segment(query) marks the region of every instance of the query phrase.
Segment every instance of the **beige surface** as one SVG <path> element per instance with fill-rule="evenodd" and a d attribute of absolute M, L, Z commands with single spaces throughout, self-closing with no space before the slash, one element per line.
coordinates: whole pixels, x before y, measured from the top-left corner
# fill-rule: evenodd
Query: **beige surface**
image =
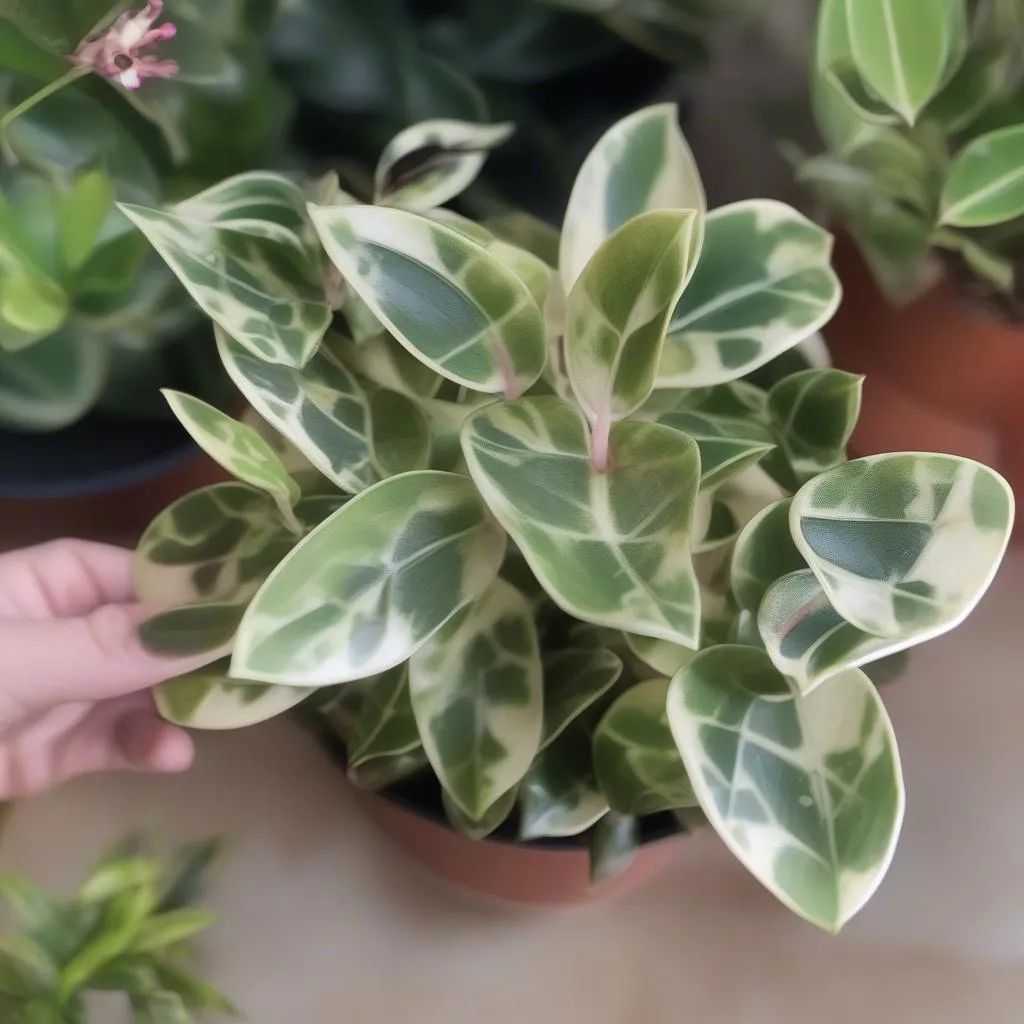
<path fill-rule="evenodd" d="M 1024 555 L 1017 554 L 966 628 L 918 653 L 911 675 L 888 691 L 910 790 L 904 838 L 889 877 L 874 901 L 836 941 L 791 918 L 738 869 L 713 837 L 693 841 L 673 871 L 645 890 L 612 904 L 555 913 L 519 912 L 477 907 L 420 875 L 362 822 L 334 769 L 302 733 L 286 723 L 204 738 L 197 768 L 186 778 L 167 780 L 115 777 L 86 780 L 18 809 L 0 851 L 0 867 L 23 870 L 46 883 L 70 887 L 99 847 L 132 825 L 163 821 L 176 838 L 227 830 L 234 842 L 210 896 L 225 917 L 203 947 L 209 975 L 244 1007 L 252 1024 L 330 1024 L 354 1019 L 369 1024 L 406 1020 L 422 1024 L 536 1024 L 718 1021 L 731 1023 L 884 1021 L 888 1024 L 1011 1024 L 1024 1020 L 1024 695 L 1020 679 Z"/>

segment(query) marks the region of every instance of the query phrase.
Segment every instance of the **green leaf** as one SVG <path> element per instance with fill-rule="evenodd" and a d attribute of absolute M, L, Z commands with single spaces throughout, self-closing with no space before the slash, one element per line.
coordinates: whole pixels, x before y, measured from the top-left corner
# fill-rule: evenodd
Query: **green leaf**
<path fill-rule="evenodd" d="M 569 377 L 579 404 L 592 422 L 606 425 L 630 415 L 646 401 L 653 389 L 668 323 L 696 258 L 699 241 L 698 213 L 692 210 L 657 210 L 634 217 L 606 239 L 588 263 L 566 298 L 564 343 Z"/>
<path fill-rule="evenodd" d="M 643 664 L 668 679 L 692 660 L 696 653 L 694 650 L 662 640 L 630 634 L 623 634 L 629 649 Z"/>
<path fill-rule="evenodd" d="M 793 500 L 788 498 L 769 505 L 752 517 L 743 528 L 736 541 L 730 566 L 730 584 L 732 594 L 740 608 L 756 614 L 769 587 L 783 576 L 807 566 L 793 539 L 790 529 L 790 511 Z"/>
<path fill-rule="evenodd" d="M 513 211 L 483 220 L 482 226 L 502 240 L 532 253 L 549 266 L 557 267 L 559 260 L 560 233 L 556 228 L 524 211 Z"/>
<path fill-rule="evenodd" d="M 546 358 L 546 338 L 540 309 L 524 282 L 488 251 L 459 232 L 417 214 L 400 210 L 368 207 L 312 207 L 311 215 L 330 257 L 347 282 L 401 343 L 439 374 L 473 390 L 517 396 L 533 385 L 541 374 Z"/>
<path fill-rule="evenodd" d="M 955 75 L 929 105 L 924 116 L 930 120 L 938 121 L 948 133 L 961 132 L 969 128 L 1002 93 L 1010 79 L 1013 63 L 1004 39 L 985 45 L 978 45 L 970 50 Z"/>
<path fill-rule="evenodd" d="M 237 678 L 297 686 L 323 686 L 364 678 L 401 664 L 463 607 L 478 598 L 496 575 L 504 555 L 505 538 L 488 514 L 468 478 L 427 471 L 399 475 L 367 489 L 322 523 L 283 560 L 248 607 L 237 636 L 230 672 Z"/>
<path fill-rule="evenodd" d="M 481 597 L 446 624 L 412 656 L 409 669 L 409 684 L 412 707 L 428 757 L 446 793 L 463 813 L 474 821 L 482 821 L 490 808 L 521 781 L 540 748 L 543 724 L 543 679 L 538 638 L 530 604 L 513 586 L 498 578 Z"/>
<path fill-rule="evenodd" d="M 941 198 L 940 222 L 951 226 L 973 228 L 1003 223 L 1024 215 L 1024 123 L 987 133 L 973 140 L 957 154 L 950 169 Z"/>
<path fill-rule="evenodd" d="M 142 923 L 130 947 L 134 953 L 146 953 L 157 952 L 178 944 L 211 927 L 218 919 L 218 915 L 210 911 L 192 908 L 184 908 L 152 916 Z"/>
<path fill-rule="evenodd" d="M 230 1001 L 214 988 L 168 961 L 156 960 L 153 966 L 162 987 L 166 991 L 176 993 L 188 1008 L 207 1009 L 238 1018 L 239 1012 Z"/>
<path fill-rule="evenodd" d="M 598 820 L 590 837 L 590 883 L 595 885 L 612 879 L 622 874 L 631 865 L 639 847 L 639 823 L 635 817 L 610 811 Z"/>
<path fill-rule="evenodd" d="M 193 1024 L 193 1020 L 181 996 L 172 992 L 161 991 L 131 998 L 135 1024 Z"/>
<path fill-rule="evenodd" d="M 995 472 L 977 463 L 956 456 L 921 454 L 888 454 L 851 461 L 810 481 L 794 498 L 789 519 L 794 540 L 837 612 L 858 628 L 879 637 L 923 641 L 949 631 L 965 619 L 991 583 L 1006 548 L 1013 521 L 1013 496 L 1006 482 Z"/>
<path fill-rule="evenodd" d="M 145 649 L 155 655 L 178 658 L 208 655 L 211 661 L 230 653 L 235 635 L 246 607 L 245 602 L 234 601 L 200 603 L 167 610 L 151 617 L 138 626 L 138 635 Z"/>
<path fill-rule="evenodd" d="M 423 363 L 387 333 L 380 333 L 357 343 L 344 343 L 339 339 L 337 343 L 330 346 L 332 354 L 338 358 L 356 375 L 371 381 L 380 386 L 416 399 L 434 397 L 444 383 L 444 379 Z"/>
<path fill-rule="evenodd" d="M 222 842 L 216 838 L 206 838 L 186 843 L 177 850 L 168 868 L 168 876 L 163 894 L 156 909 L 159 914 L 179 909 L 196 901 L 202 894 L 208 873 L 221 850 Z"/>
<path fill-rule="evenodd" d="M 425 750 L 421 747 L 404 754 L 379 757 L 350 768 L 347 773 L 349 780 L 360 788 L 372 791 L 383 791 L 406 779 L 416 775 L 428 768 L 429 762 Z"/>
<path fill-rule="evenodd" d="M 34 337 L 46 336 L 59 329 L 64 322 L 70 310 L 69 298 L 63 289 L 50 279 L 36 272 L 14 273 L 0 278 L 0 317 L 16 330 Z M 2 344 L 1 348 L 14 348 L 9 344 Z"/>
<path fill-rule="evenodd" d="M 142 886 L 151 885 L 157 880 L 159 873 L 159 866 L 156 861 L 143 857 L 126 855 L 121 857 L 116 856 L 99 864 L 79 890 L 78 900 L 83 903 L 105 903 L 129 890 Z"/>
<path fill-rule="evenodd" d="M 807 697 L 794 696 L 765 653 L 753 647 L 721 646 L 704 651 L 671 682 L 668 705 L 669 724 L 706 817 L 733 853 L 755 877 L 796 914 L 831 932 L 837 932 L 868 900 L 882 880 L 892 858 L 903 818 L 904 790 L 895 739 L 885 708 L 869 679 L 858 670 L 845 673 Z"/>
<path fill-rule="evenodd" d="M 541 749 L 546 749 L 582 714 L 608 693 L 623 673 L 622 660 L 613 652 L 604 648 L 595 649 L 563 650 L 546 655 L 543 660 L 544 684 L 544 724 Z"/>
<path fill-rule="evenodd" d="M 476 178 L 482 169 L 488 153 L 506 141 L 515 130 L 512 124 L 487 125 L 447 119 L 420 121 L 405 129 L 386 146 L 378 163 L 375 176 L 375 203 L 421 212 L 441 206 L 462 193 Z"/>
<path fill-rule="evenodd" d="M 477 841 L 484 839 L 502 825 L 515 807 L 519 788 L 513 787 L 497 799 L 495 803 L 478 819 L 469 817 L 446 790 L 442 791 L 443 806 L 449 823 L 458 831 Z"/>
<path fill-rule="evenodd" d="M 832 236 L 784 204 L 769 200 L 750 200 L 723 207 L 708 215 L 704 246 L 697 268 L 672 317 L 656 387 L 663 388 L 703 387 L 739 379 L 817 332 L 834 314 L 841 299 L 841 285 L 831 268 Z"/>
<path fill-rule="evenodd" d="M 383 673 L 379 677 L 367 682 L 355 732 L 348 746 L 348 763 L 351 768 L 357 768 L 365 762 L 384 757 L 396 757 L 417 751 L 422 745 L 410 697 L 409 668 L 407 662 Z"/>
<path fill-rule="evenodd" d="M 584 729 L 570 727 L 540 753 L 524 779 L 519 792 L 520 820 L 520 838 L 524 841 L 575 836 L 587 831 L 609 811 L 608 802 L 598 786 L 593 769 L 590 737 Z"/>
<path fill-rule="evenodd" d="M 847 16 L 853 55 L 858 69 L 866 84 L 872 89 L 909 124 L 913 124 L 921 112 L 942 85 L 953 44 L 953 20 L 950 13 L 953 6 L 963 4 L 963 0 L 935 0 L 924 5 L 917 0 L 847 0 Z"/>
<path fill-rule="evenodd" d="M 560 247 L 559 269 L 565 290 L 568 294 L 587 264 L 606 238 L 639 214 L 654 210 L 695 210 L 702 214 L 706 209 L 706 199 L 695 161 L 679 128 L 677 106 L 667 103 L 647 107 L 619 121 L 599 140 L 585 161 L 575 181 L 565 217 Z"/>
<path fill-rule="evenodd" d="M 593 760 L 597 780 L 612 810 L 622 814 L 641 816 L 697 805 L 694 793 L 671 733 L 666 715 L 666 702 L 669 686 L 668 679 L 652 679 L 632 687 L 619 697 L 602 718 L 593 735 Z"/>
<path fill-rule="evenodd" d="M 114 198 L 113 182 L 103 169 L 94 169 L 85 172 L 76 177 L 70 191 L 59 199 L 60 246 L 63 262 L 66 268 L 73 272 L 81 269 L 92 254 L 111 209 Z"/>
<path fill-rule="evenodd" d="M 575 408 L 551 396 L 491 404 L 468 418 L 463 429 L 463 450 L 476 485 L 497 518 L 512 537 L 549 595 L 562 609 L 584 621 L 698 647 L 700 621 L 699 596 L 690 556 L 690 533 L 699 475 L 699 454 L 695 442 L 669 427 L 643 422 L 623 422 L 611 428 L 609 468 L 604 474 L 593 469 L 586 422 Z"/>

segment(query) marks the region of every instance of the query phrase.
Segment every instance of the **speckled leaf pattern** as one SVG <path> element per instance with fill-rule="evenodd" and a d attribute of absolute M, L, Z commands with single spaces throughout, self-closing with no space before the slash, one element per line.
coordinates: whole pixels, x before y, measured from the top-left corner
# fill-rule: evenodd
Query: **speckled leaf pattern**
<path fill-rule="evenodd" d="M 897 748 L 889 718 L 874 686 L 862 672 L 852 669 L 805 697 L 794 696 L 765 653 L 753 647 L 721 646 L 704 651 L 672 681 L 668 704 L 669 723 L 706 817 L 727 845 L 752 874 L 794 912 L 829 932 L 837 932 L 868 900 L 882 880 L 892 858 L 903 818 L 904 792 Z"/>
<path fill-rule="evenodd" d="M 322 523 L 279 565 L 250 604 L 239 630 L 232 663 L 232 675 L 238 678 L 300 686 L 330 685 L 375 675 L 404 662 L 461 608 L 478 598 L 498 573 L 506 542 L 466 477 L 426 471 L 395 476 L 365 491 Z"/>
<path fill-rule="evenodd" d="M 589 649 L 565 649 L 553 652 L 543 659 L 544 692 L 544 727 L 541 747 L 545 748 L 555 741 L 575 719 L 609 692 L 622 674 L 623 666 L 618 656 L 605 648 Z"/>
<path fill-rule="evenodd" d="M 260 221 L 260 234 L 248 223 L 244 229 L 189 219 L 170 212 L 120 204 L 120 209 L 132 220 L 171 268 L 200 308 L 230 336 L 260 359 L 292 366 L 303 366 L 314 353 L 331 321 L 331 311 L 326 301 L 320 271 L 299 238 L 272 221 Z"/>
<path fill-rule="evenodd" d="M 302 528 L 295 521 L 292 508 L 301 495 L 298 484 L 292 479 L 272 448 L 256 431 L 201 400 L 180 392 L 164 389 L 162 393 L 176 416 L 191 436 L 208 455 L 239 480 L 265 491 L 273 497 L 285 521 L 300 533 Z"/>
<path fill-rule="evenodd" d="M 669 679 L 657 678 L 638 683 L 620 696 L 602 718 L 593 735 L 593 759 L 596 776 L 612 810 L 625 814 L 642 816 L 696 805 L 696 798 L 669 727 L 666 710 Z"/>
<path fill-rule="evenodd" d="M 793 538 L 839 615 L 866 632 L 891 639 L 916 637 L 919 642 L 949 631 L 965 619 L 990 585 L 1006 548 L 1014 517 L 1013 495 L 1005 481 L 993 471 L 970 460 L 947 455 L 891 454 L 874 456 L 845 463 L 805 485 L 794 498 L 790 515 Z"/>
<path fill-rule="evenodd" d="M 768 506 L 753 516 L 743 528 L 736 541 L 730 567 L 730 583 L 732 594 L 740 608 L 756 614 L 769 587 L 784 575 L 806 568 L 806 563 L 792 537 L 790 526 L 791 499 L 784 499 Z"/>
<path fill-rule="evenodd" d="M 693 659 L 697 651 L 662 640 L 626 633 L 624 637 L 630 651 L 645 665 L 660 675 L 669 678 Z"/>
<path fill-rule="evenodd" d="M 818 331 L 834 315 L 841 297 L 841 286 L 831 266 L 832 238 L 827 232 L 784 204 L 769 200 L 748 200 L 715 210 L 707 217 L 704 245 L 696 270 L 673 315 L 665 345 L 657 388 L 697 388 L 736 380 L 764 365 Z"/>
<path fill-rule="evenodd" d="M 574 836 L 586 831 L 609 811 L 608 801 L 600 791 L 593 769 L 590 738 L 586 730 L 571 727 L 538 755 L 522 783 L 519 793 L 520 821 L 520 839 L 528 840 Z"/>
<path fill-rule="evenodd" d="M 395 757 L 415 751 L 422 746 L 409 695 L 409 666 L 405 663 L 387 671 L 364 685 L 365 694 L 361 707 L 356 730 L 349 745 L 348 762 L 350 767 L 357 767 L 365 762 L 382 757 Z"/>
<path fill-rule="evenodd" d="M 463 428 L 463 449 L 474 481 L 497 518 L 508 531 L 551 598 L 566 611 L 587 622 L 661 638 L 696 648 L 700 619 L 699 595 L 690 555 L 690 533 L 699 475 L 699 454 L 695 442 L 669 427 L 643 422 L 623 422 L 611 428 L 609 471 L 600 474 L 592 466 L 586 422 L 576 409 L 552 396 L 491 404 L 469 418 Z"/>
<path fill-rule="evenodd" d="M 559 269 L 567 294 L 604 240 L 632 218 L 651 210 L 694 210 L 703 213 L 706 208 L 706 199 L 694 158 L 679 128 L 677 106 L 669 103 L 647 107 L 619 121 L 598 142 L 585 161 L 574 184 L 563 225 Z"/>
<path fill-rule="evenodd" d="M 430 438 L 426 420 L 411 400 L 393 391 L 361 384 L 325 344 L 301 370 L 256 358 L 222 331 L 216 333 L 221 360 L 237 387 L 262 417 L 288 438 L 321 473 L 347 493 L 356 493 L 392 475 L 427 467 L 430 455 Z"/>
<path fill-rule="evenodd" d="M 942 195 L 940 217 L 941 223 L 964 228 L 975 228 L 1004 223 L 1024 215 L 1024 123 L 987 133 L 973 140 L 954 158 Z"/>
<path fill-rule="evenodd" d="M 519 788 L 513 787 L 498 798 L 492 806 L 488 808 L 480 818 L 473 818 L 467 815 L 446 790 L 442 790 L 442 802 L 449 823 L 458 831 L 474 840 L 483 840 L 503 824 L 516 806 Z"/>
<path fill-rule="evenodd" d="M 543 677 L 537 632 L 529 602 L 510 584 L 498 578 L 482 596 L 444 626 L 412 656 L 409 673 L 411 701 L 422 742 L 444 790 L 459 809 L 473 821 L 481 821 L 492 806 L 521 781 L 540 748 L 543 725 Z"/>
<path fill-rule="evenodd" d="M 518 396 L 539 379 L 546 359 L 546 341 L 541 311 L 524 282 L 487 250 L 464 235 L 421 216 L 401 210 L 372 207 L 313 208 L 312 216 L 329 255 L 348 282 L 401 343 L 438 373 L 472 390 Z"/>
<path fill-rule="evenodd" d="M 644 213 L 627 222 L 604 241 L 584 269 L 566 299 L 564 344 L 568 373 L 577 400 L 592 422 L 621 420 L 638 409 L 650 395 L 657 374 L 668 323 L 685 283 L 689 268 L 696 258 L 694 247 L 699 215 L 694 210 L 661 210 Z"/>
<path fill-rule="evenodd" d="M 204 730 L 231 730 L 249 727 L 283 714 L 303 701 L 313 690 L 241 682 L 230 679 L 227 658 L 213 664 L 161 684 L 154 689 L 153 694 L 159 712 L 165 720 L 191 729 Z"/>
<path fill-rule="evenodd" d="M 375 202 L 414 211 L 427 211 L 449 202 L 471 184 L 483 168 L 488 153 L 508 139 L 515 129 L 512 124 L 479 124 L 449 119 L 435 119 L 417 123 L 400 132 L 384 149 L 375 172 Z"/>

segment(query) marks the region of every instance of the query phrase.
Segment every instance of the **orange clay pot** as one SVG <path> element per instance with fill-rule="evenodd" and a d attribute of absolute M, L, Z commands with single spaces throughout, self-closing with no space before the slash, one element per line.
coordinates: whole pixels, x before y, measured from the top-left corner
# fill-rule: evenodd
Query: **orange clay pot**
<path fill-rule="evenodd" d="M 865 376 L 862 413 L 850 445 L 851 454 L 860 456 L 892 451 L 932 451 L 968 457 L 992 466 L 1007 477 L 1019 501 L 1024 497 L 1024 327 L 1010 325 L 961 300 L 951 283 L 945 280 L 921 298 L 897 309 L 886 301 L 853 245 L 843 238 L 836 247 L 835 266 L 844 284 L 844 298 L 839 311 L 823 332 L 836 367 Z M 1024 530 L 1018 529 L 1015 540 L 1024 539 Z"/>
<path fill-rule="evenodd" d="M 630 865 L 618 876 L 592 886 L 589 874 L 589 855 L 585 846 L 536 843 L 522 844 L 491 839 L 473 840 L 418 811 L 399 804 L 387 795 L 356 789 L 359 801 L 370 819 L 414 860 L 446 882 L 481 895 L 509 903 L 538 906 L 576 905 L 623 894 L 639 887 L 663 870 L 678 853 L 685 834 L 677 833 L 642 843 Z"/>

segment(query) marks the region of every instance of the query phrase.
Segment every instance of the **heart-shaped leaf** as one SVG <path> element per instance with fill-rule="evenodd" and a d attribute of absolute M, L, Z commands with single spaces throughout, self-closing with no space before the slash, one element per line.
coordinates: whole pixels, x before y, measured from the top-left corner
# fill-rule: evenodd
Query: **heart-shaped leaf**
<path fill-rule="evenodd" d="M 692 279 L 672 316 L 656 387 L 663 388 L 695 388 L 736 380 L 765 364 L 818 331 L 835 313 L 841 297 L 841 285 L 831 268 L 832 236 L 785 204 L 769 200 L 750 200 L 723 207 L 708 215 L 703 248 Z"/>
<path fill-rule="evenodd" d="M 585 267 L 606 238 L 637 215 L 654 210 L 695 210 L 702 214 L 706 208 L 706 199 L 695 161 L 679 128 L 677 107 L 670 103 L 650 106 L 619 121 L 598 142 L 585 161 L 575 182 L 564 221 L 560 250 L 559 269 L 566 292 L 570 292 Z"/>
<path fill-rule="evenodd" d="M 696 799 L 668 724 L 666 706 L 669 684 L 668 679 L 652 679 L 632 687 L 619 697 L 603 717 L 594 732 L 593 743 L 594 770 L 601 789 L 613 811 L 640 816 L 697 805 Z"/>
<path fill-rule="evenodd" d="M 998 473 L 970 460 L 948 455 L 892 454 L 868 457 L 841 465 L 810 482 L 794 497 L 790 515 L 793 538 L 838 614 L 859 628 L 878 637 L 924 641 L 953 629 L 969 614 L 990 585 L 1008 543 L 1014 512 L 1012 491 Z"/>
<path fill-rule="evenodd" d="M 468 479 L 452 474 L 424 471 L 395 476 L 364 491 L 313 530 L 280 564 L 250 604 L 238 633 L 231 668 L 233 677 L 298 686 L 325 686 L 368 677 L 402 663 L 464 606 L 479 597 L 499 571 L 506 539 L 489 515 Z"/>
<path fill-rule="evenodd" d="M 445 204 L 465 190 L 482 170 L 488 153 L 506 141 L 515 130 L 512 124 L 479 124 L 447 119 L 420 121 L 402 131 L 385 147 L 377 166 L 375 178 L 375 202 L 414 211 L 427 211 Z"/>
<path fill-rule="evenodd" d="M 517 396 L 539 379 L 547 356 L 542 312 L 521 278 L 482 247 L 459 232 L 419 215 L 396 209 L 362 206 L 358 207 L 315 207 L 310 211 L 328 254 L 347 282 L 402 344 L 441 375 L 473 390 Z"/>
<path fill-rule="evenodd" d="M 892 858 L 903 818 L 904 792 L 897 748 L 891 724 L 875 687 L 861 671 L 850 670 L 806 697 L 794 696 L 765 653 L 753 647 L 721 646 L 704 651 L 672 681 L 668 701 L 669 724 L 704 814 L 729 848 L 756 878 L 793 911 L 827 931 L 836 932 L 858 912 L 879 885 Z"/>
<path fill-rule="evenodd" d="M 623 422 L 611 428 L 609 470 L 601 474 L 593 468 L 586 422 L 578 410 L 552 396 L 491 404 L 468 418 L 463 429 L 463 450 L 474 481 L 493 512 L 517 544 L 546 591 L 562 609 L 587 622 L 656 637 L 696 648 L 699 641 L 699 596 L 690 556 L 690 533 L 700 469 L 696 443 L 673 429 L 645 422 Z"/>
<path fill-rule="evenodd" d="M 730 566 L 730 583 L 732 594 L 740 608 L 756 614 L 769 587 L 783 576 L 806 567 L 806 563 L 792 538 L 790 520 L 791 499 L 785 499 L 767 506 L 748 521 L 737 538 Z"/>
<path fill-rule="evenodd" d="M 957 154 L 950 169 L 942 195 L 940 217 L 941 223 L 964 228 L 975 228 L 1004 223 L 1024 214 L 1024 123 L 990 132 L 973 140 Z"/>
<path fill-rule="evenodd" d="M 422 745 L 410 698 L 408 664 L 403 664 L 385 672 L 378 677 L 362 685 L 365 692 L 360 709 L 357 728 L 349 744 L 348 763 L 350 768 L 358 768 L 361 764 L 382 757 L 395 757 L 416 751 Z"/>
<path fill-rule="evenodd" d="M 568 374 L 577 399 L 592 422 L 606 425 L 630 415 L 646 401 L 653 389 L 668 323 L 696 257 L 698 214 L 692 210 L 657 210 L 635 216 L 605 240 L 588 263 L 566 298 L 564 343 Z"/>
<path fill-rule="evenodd" d="M 472 820 L 480 822 L 494 804 L 521 781 L 540 748 L 543 725 L 543 680 L 538 637 L 530 605 L 514 587 L 498 578 L 483 595 L 444 626 L 413 655 L 408 672 L 412 707 L 428 757 L 446 793 L 460 810 Z"/>
<path fill-rule="evenodd" d="M 569 649 L 555 652 L 545 657 L 543 662 L 544 684 L 544 727 L 541 748 L 546 748 L 559 737 L 570 724 L 611 690 L 622 674 L 623 668 L 621 659 L 611 651 L 603 648 L 573 650 Z"/>

